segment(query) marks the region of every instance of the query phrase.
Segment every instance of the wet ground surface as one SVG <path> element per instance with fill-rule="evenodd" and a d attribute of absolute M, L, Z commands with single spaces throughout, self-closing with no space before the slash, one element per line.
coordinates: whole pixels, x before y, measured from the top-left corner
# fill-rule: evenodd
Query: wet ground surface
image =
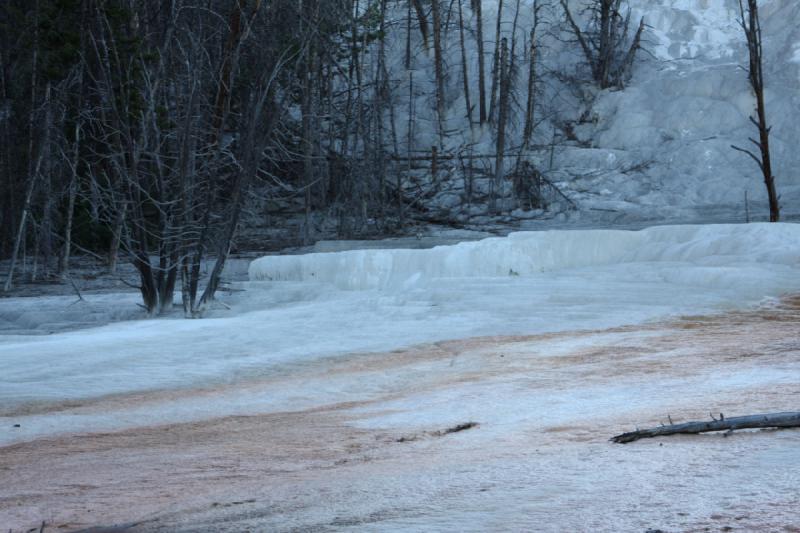
<path fill-rule="evenodd" d="M 0 525 L 17 532 L 48 523 L 47 531 L 74 531 L 94 526 L 119 526 L 126 531 L 428 531 L 432 530 L 591 531 L 800 531 L 800 430 L 678 436 L 615 446 L 608 438 L 639 426 L 708 418 L 711 412 L 729 416 L 800 409 L 800 298 L 787 298 L 778 304 L 754 310 L 597 331 L 582 331 L 526 337 L 478 338 L 437 343 L 388 353 L 360 354 L 297 367 L 280 377 L 201 390 L 169 391 L 92 400 L 85 403 L 41 406 L 44 415 L 66 417 L 105 412 L 162 408 L 175 402 L 207 402 L 210 406 L 247 394 L 263 398 L 278 390 L 288 401 L 249 407 L 249 414 L 174 424 L 125 427 L 112 431 L 53 436 L 0 448 Z M 448 432 L 466 422 L 477 425 Z"/>

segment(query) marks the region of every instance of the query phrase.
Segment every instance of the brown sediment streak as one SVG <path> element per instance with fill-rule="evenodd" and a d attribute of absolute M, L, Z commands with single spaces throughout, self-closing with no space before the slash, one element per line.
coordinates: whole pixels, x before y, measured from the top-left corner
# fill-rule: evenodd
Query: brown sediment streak
<path fill-rule="evenodd" d="M 346 397 L 312 409 L 233 416 L 193 422 L 131 428 L 119 431 L 47 438 L 0 448 L 0 525 L 19 531 L 46 522 L 65 531 L 89 526 L 140 522 L 147 524 L 166 516 L 190 516 L 199 509 L 212 510 L 259 505 L 247 495 L 291 492 L 298 480 L 316 479 L 338 471 L 408 453 L 413 469 L 415 447 L 399 448 L 409 435 L 429 435 L 444 428 L 423 426 L 384 430 L 355 427 L 365 408 L 378 409 L 387 401 L 415 397 L 467 383 L 501 383 L 524 375 L 530 387 L 548 391 L 595 384 L 642 383 L 663 378 L 678 378 L 736 370 L 744 364 L 766 366 L 800 362 L 800 296 L 793 296 L 757 309 L 608 329 L 527 336 L 487 337 L 441 342 L 385 353 L 361 354 L 301 369 L 303 380 L 313 377 L 395 375 L 421 364 L 433 365 L 425 381 L 387 386 L 366 399 L 352 401 Z M 158 405 L 173 400 L 220 396 L 230 392 L 265 391 L 291 376 L 196 390 L 165 391 L 128 395 L 50 407 L 44 412 L 114 409 Z M 564 441 L 580 444 L 606 438 L 595 430 L 601 424 L 627 427 L 639 421 L 623 410 L 620 415 L 606 414 L 597 420 L 590 412 L 576 420 L 535 428 L 530 446 L 553 447 Z M 718 405 L 731 410 L 770 410 L 800 393 L 800 386 L 777 385 L 766 391 L 755 391 L 744 386 L 719 399 Z"/>
<path fill-rule="evenodd" d="M 705 336 L 724 341 L 733 334 L 738 338 L 741 332 L 731 331 L 734 326 L 765 322 L 788 322 L 789 326 L 800 318 L 800 295 L 792 295 L 754 310 L 736 311 L 715 315 L 689 316 L 676 319 L 615 327 L 599 330 L 582 330 L 526 335 L 489 336 L 433 342 L 387 352 L 355 354 L 320 360 L 318 368 L 300 370 L 305 378 L 366 372 L 386 371 L 425 361 L 432 362 L 451 359 L 464 353 L 495 350 L 499 346 L 551 342 L 569 339 L 589 338 L 605 334 L 645 333 L 670 332 L 663 336 L 663 345 L 685 342 L 684 337 L 676 333 L 681 330 L 703 330 Z M 103 397 L 19 406 L 0 414 L 11 417 L 60 412 L 78 409 L 95 411 L 157 405 L 183 398 L 209 398 L 234 391 L 267 389 L 272 384 L 284 381 L 287 376 L 276 378 L 260 378 L 198 387 L 116 394 Z M 592 356 L 591 350 L 576 353 L 572 359 L 559 357 L 557 364 L 573 363 L 578 359 Z M 627 348 L 617 345 L 617 357 L 623 357 Z M 741 357 L 741 349 L 735 349 L 732 357 Z"/>

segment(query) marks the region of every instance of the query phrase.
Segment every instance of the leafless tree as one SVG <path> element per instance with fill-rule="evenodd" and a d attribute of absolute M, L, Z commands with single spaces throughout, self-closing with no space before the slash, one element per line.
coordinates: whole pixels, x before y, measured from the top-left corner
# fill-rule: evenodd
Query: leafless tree
<path fill-rule="evenodd" d="M 479 99 L 479 120 L 482 125 L 488 120 L 488 115 L 486 103 L 485 56 L 483 31 L 482 0 L 471 0 L 472 9 L 475 15 L 476 23 L 476 34 L 478 61 L 478 77 Z"/>
<path fill-rule="evenodd" d="M 622 87 L 629 78 L 637 50 L 641 47 L 641 41 L 645 26 L 644 18 L 641 18 L 634 35 L 630 39 L 630 9 L 623 10 L 623 0 L 591 0 L 585 7 L 583 11 L 587 13 L 589 20 L 588 26 L 582 29 L 569 7 L 567 0 L 560 0 L 570 31 L 579 44 L 585 59 L 590 68 L 593 81 L 602 89 L 613 87 Z"/>
<path fill-rule="evenodd" d="M 758 165 L 762 173 L 768 196 L 771 222 L 778 222 L 780 218 L 780 208 L 771 161 L 769 140 L 771 129 L 767 122 L 764 92 L 763 56 L 762 35 L 757 0 L 747 0 L 746 7 L 743 0 L 739 0 L 740 14 L 740 23 L 746 38 L 749 56 L 748 78 L 756 99 L 756 116 L 749 118 L 758 130 L 759 138 L 749 140 L 760 150 L 758 155 L 747 149 L 735 146 L 731 147 L 750 156 Z"/>

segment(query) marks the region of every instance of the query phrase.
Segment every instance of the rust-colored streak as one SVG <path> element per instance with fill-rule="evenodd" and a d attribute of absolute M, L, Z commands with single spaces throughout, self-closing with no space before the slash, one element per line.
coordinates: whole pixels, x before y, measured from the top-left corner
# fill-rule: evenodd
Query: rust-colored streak
<path fill-rule="evenodd" d="M 447 454 L 446 438 L 434 449 L 412 436 L 441 434 L 442 427 L 417 426 L 381 430 L 356 427 L 365 407 L 380 411 L 388 401 L 408 399 L 468 384 L 515 383 L 538 390 L 565 390 L 571 387 L 671 379 L 736 370 L 741 365 L 756 362 L 762 369 L 800 361 L 800 296 L 792 296 L 760 309 L 604 330 L 512 337 L 493 337 L 448 341 L 385 353 L 355 355 L 302 371 L 311 376 L 352 376 L 355 381 L 381 375 L 388 384 L 369 398 L 353 401 L 345 396 L 324 406 L 292 412 L 270 412 L 93 434 L 47 438 L 0 448 L 0 524 L 15 531 L 36 527 L 43 521 L 60 530 L 191 516 L 198 512 L 222 512 L 232 506 L 263 506 L 253 494 L 291 494 L 299 480 L 317 480 L 346 471 L 358 471 L 373 462 L 406 460 L 411 470 L 421 455 Z M 526 447 L 556 450 L 565 440 L 579 447 L 606 438 L 599 425 L 627 428 L 640 421 L 628 414 L 597 419 L 587 412 L 581 420 L 525 429 Z M 99 410 L 161 403 L 169 400 L 221 396 L 232 390 L 268 390 L 281 380 L 277 378 L 224 387 L 140 394 L 86 401 L 79 408 Z M 763 392 L 742 386 L 720 402 L 725 408 L 740 413 L 776 410 L 800 392 L 798 388 L 780 384 Z M 412 384 L 392 382 L 391 378 L 420 365 L 430 365 L 428 379 Z M 75 403 L 39 408 L 44 412 L 70 412 Z M 519 454 L 519 447 L 504 449 L 499 442 L 496 454 Z M 302 505 L 313 505 L 314 497 L 305 493 Z M 695 415 L 706 416 L 704 405 L 697 405 Z M 481 434 L 482 427 L 464 434 Z"/>

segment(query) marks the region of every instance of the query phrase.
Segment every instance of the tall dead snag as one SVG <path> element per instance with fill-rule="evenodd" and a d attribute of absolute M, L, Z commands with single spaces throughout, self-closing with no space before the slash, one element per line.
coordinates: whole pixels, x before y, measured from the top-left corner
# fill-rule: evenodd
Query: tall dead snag
<path fill-rule="evenodd" d="M 25 227 L 28 221 L 31 209 L 31 202 L 42 167 L 42 162 L 44 158 L 45 148 L 49 142 L 50 126 L 50 85 L 48 85 L 45 94 L 45 111 L 47 114 L 44 127 L 44 138 L 30 176 L 28 178 L 28 185 L 25 195 L 25 201 L 22 206 L 22 213 L 17 230 L 17 236 L 14 240 L 14 250 L 11 255 L 11 264 L 8 269 L 8 276 L 2 290 L 6 292 L 10 291 L 14 280 L 14 270 L 16 267 L 19 256 L 19 251 L 25 238 Z"/>
<path fill-rule="evenodd" d="M 70 168 L 70 178 L 68 188 L 68 199 L 64 235 L 64 244 L 59 267 L 60 274 L 65 278 L 69 278 L 69 264 L 71 255 L 73 226 L 78 184 L 78 170 L 80 163 L 80 144 L 82 124 L 82 119 L 80 115 L 82 106 L 79 101 L 78 108 L 78 116 L 74 127 L 72 151 L 72 157 L 68 164 Z M 81 78 L 83 75 L 83 63 L 81 63 Z"/>
<path fill-rule="evenodd" d="M 439 0 L 433 0 L 432 5 L 432 9 L 434 48 L 434 54 L 436 85 L 436 102 L 439 128 L 440 144 L 444 141 L 445 89 L 441 31 L 441 21 Z"/>
<path fill-rule="evenodd" d="M 45 117 L 43 131 L 43 140 L 29 176 L 20 222 L 18 227 L 11 259 L 9 270 L 4 287 L 4 291 L 7 292 L 11 289 L 13 282 L 13 276 L 19 252 L 25 238 L 25 231 L 27 222 L 31 211 L 33 194 L 36 188 L 42 169 L 42 164 L 49 147 L 52 124 L 51 95 L 51 87 L 49 83 L 46 88 L 44 101 Z"/>
<path fill-rule="evenodd" d="M 388 80 L 388 70 L 386 66 L 386 28 L 387 0 L 380 0 L 379 8 L 380 14 L 379 32 L 381 36 L 378 45 L 378 58 L 375 75 L 376 89 L 374 93 L 374 115 L 376 136 L 374 152 L 375 158 L 375 164 L 378 176 L 378 207 L 380 218 L 383 219 L 385 215 L 386 185 L 386 158 L 384 142 L 384 117 L 390 92 Z M 390 121 L 394 129 L 393 113 L 389 112 Z"/>
<path fill-rule="evenodd" d="M 523 148 L 527 148 L 532 137 L 534 124 L 535 93 L 536 81 L 536 61 L 537 49 L 536 44 L 535 29 L 531 28 L 530 36 L 528 66 L 527 98 L 526 102 L 525 123 L 523 133 Z"/>
<path fill-rule="evenodd" d="M 63 243 L 63 248 L 59 268 L 60 275 L 65 279 L 69 279 L 69 267 L 72 249 L 74 217 L 78 190 L 78 170 L 81 163 L 80 157 L 81 139 L 83 123 L 83 114 L 86 66 L 85 61 L 82 57 L 78 65 L 77 86 L 78 93 L 75 122 L 73 137 L 71 158 L 68 162 L 70 169 L 70 178 L 68 186 L 68 198 Z M 88 15 L 86 3 L 82 3 L 81 10 L 81 26 L 85 26 Z M 87 43 L 86 32 L 81 32 L 81 49 L 85 47 Z"/>
<path fill-rule="evenodd" d="M 411 70 L 412 40 L 411 36 L 412 32 L 412 3 L 410 0 L 407 4 L 407 16 L 406 21 L 407 25 L 406 30 L 405 56 L 404 65 L 406 70 Z"/>
<path fill-rule="evenodd" d="M 459 32 L 461 57 L 462 63 L 462 76 L 466 110 L 466 117 L 471 127 L 472 125 L 472 108 L 469 85 L 468 64 L 465 43 L 465 35 L 463 15 L 463 9 L 461 0 L 458 0 Z"/>
<path fill-rule="evenodd" d="M 543 4 L 538 0 L 534 0 L 533 7 L 533 24 L 530 31 L 529 41 L 527 95 L 524 128 L 523 133 L 523 152 L 529 145 L 533 134 L 536 97 L 537 73 L 536 69 L 537 53 L 537 31 L 540 20 L 540 12 Z"/>
<path fill-rule="evenodd" d="M 491 210 L 497 212 L 496 200 L 497 190 L 502 182 L 504 170 L 505 146 L 505 139 L 507 118 L 509 109 L 510 91 L 509 52 L 507 39 L 503 38 L 500 44 L 500 51 L 498 68 L 499 72 L 499 94 L 496 154 L 496 162 L 494 179 L 492 185 Z"/>
<path fill-rule="evenodd" d="M 500 46 L 500 38 L 502 26 L 503 0 L 499 0 L 498 5 L 495 33 L 495 47 L 492 66 L 492 81 L 490 97 L 489 112 L 489 121 L 494 122 L 496 110 L 496 102 L 499 85 L 499 79 L 500 75 L 499 70 Z"/>
<path fill-rule="evenodd" d="M 37 79 L 39 59 L 39 4 L 37 0 L 34 4 L 34 13 L 35 27 L 33 35 L 30 101 L 31 105 L 28 123 L 28 181 L 19 223 L 14 241 L 10 267 L 4 286 L 4 291 L 7 292 L 12 288 L 14 272 L 20 249 L 26 236 L 26 225 L 31 209 L 31 204 L 41 168 L 44 151 L 40 148 L 38 156 L 34 159 L 35 129 L 35 114 L 37 107 Z M 50 86 L 48 85 L 45 101 L 47 116 L 44 135 L 49 135 L 50 109 Z"/>
<path fill-rule="evenodd" d="M 303 169 L 304 183 L 304 207 L 303 240 L 304 245 L 308 245 L 311 238 L 312 187 L 315 179 L 316 169 L 315 161 L 317 148 L 318 114 L 314 107 L 315 101 L 317 61 L 317 38 L 313 29 L 317 27 L 319 16 L 319 5 L 317 0 L 305 0 L 301 5 L 303 33 L 309 36 L 302 62 L 303 70 L 303 86 L 301 102 L 302 124 Z"/>
<path fill-rule="evenodd" d="M 747 154 L 757 163 L 763 175 L 768 195 L 771 222 L 778 222 L 780 218 L 780 211 L 779 198 L 776 191 L 775 178 L 772 173 L 769 142 L 771 127 L 767 125 L 764 92 L 764 84 L 762 60 L 763 55 L 761 30 L 757 0 L 747 0 L 747 8 L 743 5 L 743 0 L 739 0 L 740 13 L 741 17 L 740 22 L 746 37 L 749 54 L 749 64 L 748 75 L 751 86 L 756 98 L 756 117 L 750 117 L 751 122 L 758 128 L 759 140 L 749 139 L 760 150 L 760 158 L 749 150 L 735 146 L 731 146 L 736 150 Z"/>
<path fill-rule="evenodd" d="M 478 58 L 478 72 L 479 94 L 479 120 L 482 125 L 487 121 L 486 94 L 485 65 L 485 56 L 483 34 L 483 21 L 481 4 L 482 0 L 472 0 L 472 9 L 476 19 L 476 34 Z"/>
<path fill-rule="evenodd" d="M 641 38 L 645 28 L 643 17 L 632 40 L 628 43 L 630 16 L 630 9 L 623 15 L 622 0 L 593 0 L 587 8 L 590 14 L 590 24 L 585 30 L 580 28 L 568 6 L 567 0 L 560 0 L 569 28 L 582 50 L 584 57 L 590 68 L 593 81 L 602 89 L 613 87 L 622 88 L 630 75 L 636 52 L 641 47 Z"/>
<path fill-rule="evenodd" d="M 780 428 L 793 428 L 800 427 L 800 412 L 786 412 L 782 413 L 763 414 L 726 418 L 721 413 L 719 418 L 714 418 L 710 421 L 700 421 L 666 425 L 655 428 L 645 429 L 621 434 L 612 438 L 612 442 L 625 444 L 645 438 L 650 438 L 680 434 L 696 434 L 723 431 L 732 432 L 736 430 L 747 429 Z"/>

